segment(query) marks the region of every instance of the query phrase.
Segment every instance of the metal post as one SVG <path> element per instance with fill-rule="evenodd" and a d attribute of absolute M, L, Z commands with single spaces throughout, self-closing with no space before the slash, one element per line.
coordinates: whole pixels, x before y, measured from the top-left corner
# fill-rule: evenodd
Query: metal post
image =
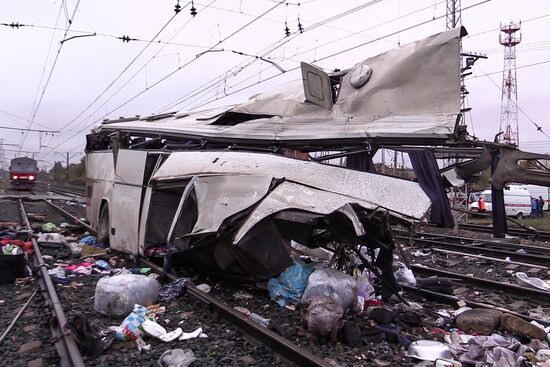
<path fill-rule="evenodd" d="M 69 156 L 69 152 L 66 152 L 66 183 L 70 182 L 69 181 L 69 160 L 70 160 Z"/>
<path fill-rule="evenodd" d="M 504 201 L 504 193 L 502 188 L 498 189 L 491 183 L 492 200 L 491 198 L 492 208 L 493 234 L 494 238 L 504 238 L 508 230 L 506 218 L 505 206 Z M 499 161 L 499 150 L 493 150 L 491 154 L 492 158 L 491 170 L 493 174 L 496 169 Z"/>

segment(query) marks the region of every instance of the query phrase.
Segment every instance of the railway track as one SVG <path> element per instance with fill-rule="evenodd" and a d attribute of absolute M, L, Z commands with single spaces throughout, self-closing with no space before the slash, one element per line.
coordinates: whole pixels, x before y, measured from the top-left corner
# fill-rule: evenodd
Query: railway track
<path fill-rule="evenodd" d="M 30 240 L 32 241 L 33 251 L 33 264 L 38 270 L 38 280 L 40 289 L 42 294 L 45 299 L 45 305 L 50 311 L 53 318 L 51 325 L 51 331 L 60 360 L 59 365 L 65 367 L 80 367 L 85 365 L 73 335 L 66 330 L 67 321 L 55 288 L 52 282 L 37 242 L 35 238 L 31 236 Z M 21 219 L 25 226 L 27 231 L 32 234 L 32 229 L 22 200 L 20 198 L 19 203 L 19 207 Z"/>
<path fill-rule="evenodd" d="M 85 187 L 73 186 L 54 184 L 50 183 L 39 182 L 35 183 L 35 188 L 47 191 L 65 195 L 69 194 L 74 196 L 81 197 L 85 196 Z"/>
<path fill-rule="evenodd" d="M 535 237 L 541 240 L 550 241 L 550 231 L 540 231 L 534 232 L 519 228 L 509 227 L 508 230 L 508 234 L 519 237 L 526 238 Z M 475 224 L 459 224 L 459 228 L 462 229 L 486 233 L 492 233 L 493 229 L 492 226 L 483 225 Z"/>
<path fill-rule="evenodd" d="M 412 238 L 414 246 L 425 248 L 444 248 L 467 253 L 488 255 L 498 257 L 502 259 L 508 258 L 513 261 L 530 263 L 540 265 L 546 265 L 550 264 L 550 248 L 546 247 L 512 243 L 503 241 L 494 241 L 467 237 L 463 237 L 425 232 L 415 232 Z M 408 244 L 411 239 L 407 231 L 395 230 L 396 237 L 399 242 L 403 244 Z"/>
<path fill-rule="evenodd" d="M 327 367 L 331 365 L 320 357 L 253 321 L 211 296 L 199 290 L 194 285 L 188 285 L 187 293 L 210 311 L 223 318 L 256 342 L 266 346 L 283 359 L 299 366 Z M 58 340 L 56 345 L 60 359 L 60 366 L 84 366 L 81 355 L 71 334 L 63 330 L 68 320 L 63 312 L 63 306 L 49 277 L 47 269 L 35 239 L 33 239 L 33 246 L 35 250 L 35 265 L 40 271 L 40 287 L 47 296 L 47 307 L 52 309 L 56 320 L 53 324 L 58 327 L 52 328 L 53 339 Z M 59 212 L 68 219 L 75 222 L 80 220 L 59 206 L 47 200 L 42 200 Z M 151 268 L 160 273 L 162 269 L 146 259 L 139 258 L 139 264 Z M 30 229 L 30 224 L 21 198 L 19 201 L 21 217 L 25 222 L 26 226 Z M 95 234 L 94 230 L 85 223 L 80 222 L 90 233 Z M 167 276 L 172 280 L 177 279 L 173 273 Z"/>
<path fill-rule="evenodd" d="M 254 322 L 243 316 L 223 301 L 199 290 L 193 286 L 188 286 L 186 298 L 192 298 L 197 305 L 202 305 L 202 309 L 214 313 L 247 336 L 247 340 L 253 340 L 255 344 L 260 344 L 270 349 L 273 353 L 294 364 L 304 366 L 329 366 L 330 364 L 314 352 L 298 345 L 286 338 Z M 442 276 L 454 279 L 455 285 L 462 287 L 466 286 L 472 289 L 482 289 L 492 291 L 498 290 L 518 299 L 524 299 L 528 298 L 539 304 L 546 304 L 550 303 L 549 293 L 505 283 L 492 281 L 478 277 L 474 277 L 425 266 L 413 265 L 411 267 L 417 276 Z M 475 301 L 467 296 L 461 297 L 451 295 L 414 287 L 404 287 L 408 297 L 415 294 L 425 298 L 455 306 L 458 301 L 462 301 L 471 307 L 486 308 L 491 308 L 510 313 L 529 321 L 534 319 L 544 325 L 550 325 L 549 321 L 534 318 L 522 313 L 492 304 Z M 73 351 L 68 351 L 69 346 L 63 346 L 67 342 L 63 342 L 64 335 L 61 328 L 54 337 L 58 345 L 60 358 L 63 366 L 79 365 L 79 361 L 66 361 L 69 356 L 80 356 Z M 61 289 L 61 293 L 57 300 L 48 301 L 51 309 L 56 304 L 63 308 L 65 301 L 73 292 L 69 289 Z M 423 240 L 437 242 L 440 248 L 445 236 L 423 233 Z M 454 242 L 454 245 L 462 245 L 479 246 L 479 244 L 474 244 L 475 240 L 468 241 L 463 238 L 455 237 L 447 242 Z M 137 259 L 139 267 L 151 268 L 155 271 L 161 271 L 156 265 L 145 259 Z M 47 202 L 51 207 L 58 206 L 55 210 L 73 221 L 77 219 L 70 213 L 58 205 Z M 48 279 L 46 267 L 38 261 L 37 265 L 41 272 L 46 272 L 46 277 L 42 274 L 41 278 Z M 531 246 L 533 251 L 540 250 L 538 255 L 546 248 L 542 247 Z M 95 362 L 84 359 L 84 365 L 94 365 Z M 63 325 L 67 322 L 63 318 L 54 324 Z M 525 259 L 525 265 L 531 265 L 533 258 Z M 501 242 L 494 241 L 493 246 L 502 246 Z M 89 299 L 89 293 L 84 293 L 83 299 Z M 168 274 L 171 280 L 175 279 L 175 274 Z M 109 361 L 110 356 L 106 355 L 105 364 Z M 400 240 L 408 240 L 408 237 L 401 236 Z M 21 202 L 21 214 L 25 209 Z M 542 268 L 550 263 L 538 265 Z M 87 228 L 92 234 L 94 229 Z M 434 244 L 427 242 L 426 247 Z M 43 286 L 45 293 L 48 286 Z M 210 322 L 214 322 L 215 317 L 211 318 Z M 87 282 L 95 282 L 92 278 Z M 539 261 L 541 256 L 535 256 Z M 65 312 L 70 313 L 65 306 Z M 90 316 L 95 314 L 90 310 Z M 27 221 L 27 227 L 31 224 Z"/>

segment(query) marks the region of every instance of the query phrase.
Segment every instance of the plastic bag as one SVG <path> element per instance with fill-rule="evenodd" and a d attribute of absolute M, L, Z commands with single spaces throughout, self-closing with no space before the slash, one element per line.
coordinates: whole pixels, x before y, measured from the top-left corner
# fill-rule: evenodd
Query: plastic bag
<path fill-rule="evenodd" d="M 142 325 L 148 316 L 148 312 L 147 308 L 139 304 L 135 304 L 133 310 L 123 321 L 120 326 L 115 329 L 115 335 L 118 340 L 133 341 L 141 338 L 144 332 Z"/>
<path fill-rule="evenodd" d="M 306 288 L 302 298 L 302 303 L 309 303 L 309 300 L 317 296 L 325 295 L 332 298 L 343 307 L 344 313 L 352 304 L 356 296 L 357 281 L 349 275 L 333 269 L 327 268 L 318 268 L 309 276 Z"/>
<path fill-rule="evenodd" d="M 371 284 L 368 277 L 368 272 L 365 270 L 359 277 L 357 280 L 357 285 L 356 296 L 355 301 L 353 305 L 353 311 L 360 314 L 364 309 L 365 301 L 375 298 L 375 289 Z"/>
<path fill-rule="evenodd" d="M 398 269 L 394 271 L 394 275 L 396 280 L 398 284 L 413 287 L 415 287 L 417 283 L 413 273 L 410 269 L 406 267 L 406 265 L 401 262 L 395 262 L 393 265 L 398 267 Z"/>
<path fill-rule="evenodd" d="M 158 361 L 158 365 L 164 367 L 186 367 L 196 360 L 196 357 L 191 349 L 181 350 L 183 349 L 174 349 L 166 351 L 162 354 Z"/>
<path fill-rule="evenodd" d="M 312 272 L 311 268 L 300 262 L 295 262 L 294 264 L 286 269 L 276 278 L 271 278 L 268 283 L 267 287 L 271 298 L 278 304 L 283 307 L 292 302 L 297 303 L 300 301 L 308 283 L 308 279 Z"/>
<path fill-rule="evenodd" d="M 43 232 L 52 232 L 56 230 L 56 226 L 53 223 L 49 222 L 44 224 L 43 223 L 42 228 L 41 226 Z"/>
<path fill-rule="evenodd" d="M 137 304 L 148 306 L 155 303 L 159 294 L 160 285 L 157 280 L 144 275 L 130 274 L 122 274 L 111 277 L 104 277 L 97 282 L 94 300 L 94 309 L 103 314 L 113 316 L 122 316 L 127 314 L 132 310 L 134 305 Z"/>

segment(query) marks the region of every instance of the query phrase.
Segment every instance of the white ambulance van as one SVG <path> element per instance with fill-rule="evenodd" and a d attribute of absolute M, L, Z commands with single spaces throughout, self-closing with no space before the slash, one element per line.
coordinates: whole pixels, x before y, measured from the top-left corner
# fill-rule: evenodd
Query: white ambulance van
<path fill-rule="evenodd" d="M 528 190 L 524 188 L 510 187 L 504 188 L 504 198 L 506 214 L 508 216 L 513 216 L 519 219 L 529 216 L 531 212 L 531 196 Z M 481 195 L 485 201 L 485 212 L 492 212 L 492 194 L 490 189 L 482 192 Z M 479 202 L 473 202 L 470 206 L 470 211 L 479 211 Z"/>

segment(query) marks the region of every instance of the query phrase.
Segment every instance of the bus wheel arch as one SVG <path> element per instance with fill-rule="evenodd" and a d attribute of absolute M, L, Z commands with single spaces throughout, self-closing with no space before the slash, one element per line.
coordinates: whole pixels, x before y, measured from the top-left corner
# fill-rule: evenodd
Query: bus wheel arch
<path fill-rule="evenodd" d="M 110 218 L 109 205 L 107 200 L 103 200 L 101 204 L 99 215 L 97 235 L 97 242 L 107 245 L 109 244 L 110 222 Z"/>

